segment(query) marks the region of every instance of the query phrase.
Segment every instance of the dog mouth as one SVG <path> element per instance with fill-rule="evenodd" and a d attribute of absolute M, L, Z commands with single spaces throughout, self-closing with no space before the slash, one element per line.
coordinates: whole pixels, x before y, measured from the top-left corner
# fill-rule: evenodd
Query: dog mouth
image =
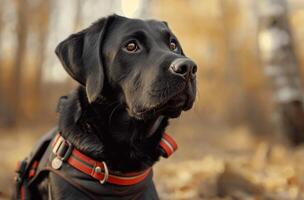
<path fill-rule="evenodd" d="M 133 112 L 133 116 L 138 119 L 140 119 L 140 120 L 159 116 L 160 115 L 166 116 L 172 118 L 176 118 L 180 116 L 181 112 L 187 110 L 191 108 L 193 102 L 188 102 L 190 101 L 188 95 L 183 93 L 178 93 L 172 97 L 154 106 L 137 110 Z M 188 105 L 191 104 L 191 106 Z"/>

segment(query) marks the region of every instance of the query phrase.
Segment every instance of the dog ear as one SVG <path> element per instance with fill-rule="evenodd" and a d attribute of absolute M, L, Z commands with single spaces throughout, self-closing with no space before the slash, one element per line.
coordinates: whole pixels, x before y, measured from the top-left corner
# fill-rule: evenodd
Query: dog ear
<path fill-rule="evenodd" d="M 94 102 L 101 93 L 103 88 L 104 80 L 104 64 L 102 60 L 102 52 L 101 52 L 103 40 L 105 39 L 105 34 L 108 27 L 114 19 L 115 15 L 113 15 L 108 17 L 100 19 L 89 27 L 75 34 L 73 34 L 59 44 L 56 48 L 55 52 L 62 64 L 64 68 L 70 76 L 81 84 L 81 85 L 85 86 L 88 99 L 90 103 Z"/>

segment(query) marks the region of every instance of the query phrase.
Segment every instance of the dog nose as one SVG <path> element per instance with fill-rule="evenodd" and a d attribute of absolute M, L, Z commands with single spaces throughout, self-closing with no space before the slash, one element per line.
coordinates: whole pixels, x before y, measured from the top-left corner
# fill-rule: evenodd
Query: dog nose
<path fill-rule="evenodd" d="M 181 76 L 184 78 L 188 78 L 190 76 L 191 78 L 195 77 L 195 75 L 197 71 L 197 67 L 195 63 L 191 60 L 186 58 L 179 58 L 175 60 L 171 63 L 169 69 L 173 74 Z"/>

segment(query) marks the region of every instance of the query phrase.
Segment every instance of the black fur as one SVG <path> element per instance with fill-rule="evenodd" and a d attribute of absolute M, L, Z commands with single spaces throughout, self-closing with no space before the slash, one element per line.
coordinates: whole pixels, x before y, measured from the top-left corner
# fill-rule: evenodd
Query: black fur
<path fill-rule="evenodd" d="M 73 79 L 79 82 L 79 87 L 69 95 L 60 99 L 59 112 L 59 129 L 64 137 L 85 154 L 99 160 L 105 161 L 111 170 L 123 172 L 130 172 L 142 170 L 152 166 L 160 158 L 159 142 L 168 123 L 168 119 L 178 117 L 182 111 L 190 109 L 194 102 L 196 90 L 195 79 L 196 66 L 190 59 L 186 58 L 176 38 L 165 23 L 153 20 L 130 19 L 116 15 L 112 15 L 98 21 L 86 29 L 69 37 L 58 45 L 56 52 L 63 66 Z M 60 187 L 53 185 L 58 190 L 52 192 L 56 199 L 60 199 L 64 192 Z M 129 51 L 126 46 L 132 42 L 138 47 L 138 51 Z M 52 186 L 55 182 L 53 177 L 48 183 Z"/>
<path fill-rule="evenodd" d="M 62 102 L 62 108 L 60 112 L 59 129 L 64 137 L 68 140 L 78 149 L 96 159 L 106 161 L 110 169 L 123 172 L 129 172 L 142 170 L 153 165 L 158 159 L 160 155 L 160 151 L 157 147 L 161 138 L 163 132 L 168 123 L 167 117 L 162 121 L 157 130 L 152 136 L 147 138 L 145 134 L 155 121 L 154 118 L 146 120 L 140 120 L 130 117 L 124 107 L 117 103 L 109 102 L 105 100 L 101 103 L 94 103 L 90 104 L 87 99 L 84 87 L 80 87 Z"/>

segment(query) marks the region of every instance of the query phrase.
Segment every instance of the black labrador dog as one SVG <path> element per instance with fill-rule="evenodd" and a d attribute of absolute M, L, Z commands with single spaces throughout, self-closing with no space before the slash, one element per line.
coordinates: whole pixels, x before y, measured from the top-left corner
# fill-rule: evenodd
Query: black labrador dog
<path fill-rule="evenodd" d="M 59 121 L 58 130 L 63 138 L 80 152 L 95 160 L 106 163 L 107 170 L 119 173 L 130 173 L 143 171 L 151 167 L 161 156 L 159 145 L 168 122 L 168 118 L 178 118 L 182 112 L 190 109 L 194 103 L 196 92 L 196 76 L 197 66 L 193 61 L 186 57 L 176 37 L 169 28 L 166 22 L 151 20 L 130 19 L 116 15 L 112 15 L 99 20 L 87 28 L 69 37 L 60 43 L 56 49 L 56 53 L 68 74 L 80 84 L 78 88 L 69 95 L 61 98 L 59 108 Z M 35 191 L 36 199 L 134 199 L 158 199 L 152 180 L 152 172 L 136 184 L 123 186 L 109 183 L 102 184 L 76 169 L 70 166 L 55 162 L 55 167 L 67 172 L 77 180 L 77 184 L 71 184 L 66 178 L 55 173 L 51 173 L 39 183 Z M 86 185 L 86 192 L 82 190 L 81 184 Z"/>

